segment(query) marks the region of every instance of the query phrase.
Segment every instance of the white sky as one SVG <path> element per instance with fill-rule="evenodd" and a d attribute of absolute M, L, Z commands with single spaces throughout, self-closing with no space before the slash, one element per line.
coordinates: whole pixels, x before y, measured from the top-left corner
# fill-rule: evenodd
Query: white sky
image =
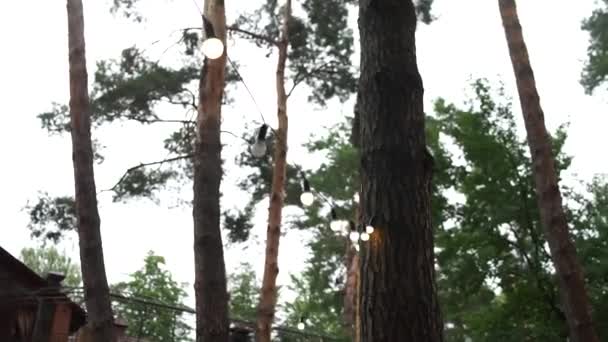
<path fill-rule="evenodd" d="M 51 138 L 41 128 L 36 115 L 50 108 L 51 102 L 68 103 L 67 26 L 65 0 L 32 0 L 27 1 L 3 1 L 0 5 L 0 106 L 5 120 L 0 128 L 0 246 L 17 256 L 22 247 L 35 246 L 26 227 L 29 217 L 22 209 L 28 201 L 36 201 L 38 191 L 46 191 L 53 195 L 73 194 L 73 178 L 69 135 Z M 596 173 L 608 173 L 608 159 L 600 157 L 603 148 L 608 147 L 605 129 L 608 124 L 608 92 L 599 91 L 595 97 L 586 96 L 578 82 L 588 40 L 586 33 L 580 30 L 580 21 L 591 13 L 595 2 L 587 0 L 566 3 L 549 0 L 519 0 L 519 12 L 549 130 L 567 121 L 571 122 L 566 150 L 574 157 L 571 172 L 588 181 Z M 418 60 L 426 91 L 427 110 L 431 110 L 430 101 L 438 96 L 462 104 L 471 78 L 486 77 L 493 81 L 504 80 L 507 93 L 516 98 L 513 76 L 496 1 L 484 0 L 436 0 L 435 10 L 438 20 L 429 26 L 420 25 L 418 32 Z M 139 268 L 147 251 L 152 250 L 166 257 L 170 269 L 178 281 L 189 282 L 188 290 L 192 292 L 193 274 L 192 229 L 191 208 L 175 207 L 176 198 L 191 199 L 191 187 L 187 186 L 178 193 L 163 193 L 159 205 L 147 200 L 112 203 L 108 193 L 99 196 L 104 251 L 109 282 L 114 283 Z M 119 56 L 120 51 L 136 42 L 142 47 L 150 47 L 152 56 L 159 57 L 164 49 L 178 39 L 168 35 L 176 29 L 200 25 L 200 17 L 192 0 L 158 1 L 146 8 L 147 23 L 139 26 L 108 14 L 109 0 L 101 2 L 84 1 L 89 76 L 93 74 L 95 61 Z M 98 189 L 111 187 L 129 166 L 165 158 L 162 141 L 173 129 L 164 125 L 141 128 L 133 124 L 113 124 L 93 133 L 107 147 L 103 152 L 107 160 L 95 169 Z M 288 110 L 290 117 L 289 160 L 310 163 L 314 161 L 307 157 L 300 145 L 321 126 L 338 122 L 344 114 L 352 113 L 352 102 L 342 106 L 334 102 L 324 111 L 306 103 L 307 90 L 302 87 L 291 97 Z M 268 121 L 275 123 L 274 74 L 275 57 L 265 58 L 265 53 L 239 41 L 228 45 L 230 57 L 242 64 L 241 71 Z M 291 232 L 281 241 L 279 284 L 288 284 L 289 273 L 301 269 L 306 253 L 302 240 L 306 238 L 306 232 Z M 240 87 L 232 93 L 237 103 L 224 109 L 224 128 L 240 135 L 244 122 L 259 121 L 259 116 L 246 92 Z M 224 143 L 231 145 L 223 151 L 229 175 L 224 179 L 224 208 L 244 203 L 244 195 L 235 191 L 233 185 L 239 174 L 232 165 L 234 152 L 243 146 L 231 136 L 224 136 Z M 258 239 L 245 250 L 233 248 L 226 252 L 228 273 L 242 261 L 253 262 L 260 277 L 263 266 L 263 240 Z M 259 1 L 227 0 L 229 22 L 247 7 L 254 8 Z M 266 202 L 261 207 L 255 230 L 258 237 L 265 233 Z M 68 241 L 62 245 L 74 258 L 78 258 L 77 244 Z M 166 115 L 182 116 L 183 111 Z M 162 38 L 156 46 L 148 44 Z M 191 297 L 186 304 L 194 305 Z"/>

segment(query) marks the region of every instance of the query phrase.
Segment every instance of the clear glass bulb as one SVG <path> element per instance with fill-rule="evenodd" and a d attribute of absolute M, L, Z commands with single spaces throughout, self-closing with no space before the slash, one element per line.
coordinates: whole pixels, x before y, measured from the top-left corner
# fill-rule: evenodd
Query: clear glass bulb
<path fill-rule="evenodd" d="M 361 241 L 368 241 L 370 237 L 370 235 L 366 232 L 364 232 L 360 234 L 360 237 Z"/>
<path fill-rule="evenodd" d="M 351 231 L 349 235 L 351 241 L 353 242 L 357 242 L 359 239 L 359 232 L 355 231 Z"/>
<path fill-rule="evenodd" d="M 304 330 L 305 326 L 305 325 L 303 322 L 299 322 L 297 326 L 298 329 L 300 330 Z"/>
<path fill-rule="evenodd" d="M 212 59 L 216 59 L 222 56 L 224 51 L 224 45 L 220 39 L 216 38 L 208 38 L 203 42 L 201 47 L 203 53 L 207 58 Z"/>
<path fill-rule="evenodd" d="M 256 142 L 255 143 L 251 145 L 251 152 L 254 157 L 260 158 L 264 156 L 266 152 L 267 148 L 264 140 L 256 140 Z"/>
<path fill-rule="evenodd" d="M 335 232 L 339 232 L 341 231 L 343 226 L 343 222 L 338 220 L 332 220 L 330 224 L 330 226 L 331 230 Z"/>
<path fill-rule="evenodd" d="M 374 227 L 370 225 L 367 225 L 366 228 L 366 233 L 368 234 L 372 234 L 374 231 Z"/>
<path fill-rule="evenodd" d="M 305 206 L 310 206 L 314 201 L 314 197 L 311 191 L 306 191 L 301 194 L 300 199 L 301 203 Z"/>

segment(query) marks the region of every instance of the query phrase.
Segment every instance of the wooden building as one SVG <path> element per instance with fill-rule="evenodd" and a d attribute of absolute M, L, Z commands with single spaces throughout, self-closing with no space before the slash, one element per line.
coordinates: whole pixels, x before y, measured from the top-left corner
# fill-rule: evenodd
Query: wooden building
<path fill-rule="evenodd" d="M 86 321 L 85 311 L 60 291 L 61 283 L 65 276 L 57 273 L 50 273 L 44 279 L 0 246 L 0 342 L 67 342 L 69 336 L 78 330 Z"/>

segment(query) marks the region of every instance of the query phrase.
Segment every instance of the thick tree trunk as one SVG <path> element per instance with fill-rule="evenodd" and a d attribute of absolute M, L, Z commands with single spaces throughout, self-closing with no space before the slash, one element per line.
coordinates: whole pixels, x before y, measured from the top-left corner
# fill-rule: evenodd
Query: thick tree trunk
<path fill-rule="evenodd" d="M 283 194 L 285 185 L 288 127 L 287 104 L 287 98 L 284 81 L 288 47 L 288 24 L 291 18 L 291 0 L 287 0 L 285 6 L 280 40 L 277 45 L 279 53 L 276 74 L 277 108 L 278 126 L 277 135 L 275 140 L 274 163 L 268 220 L 264 269 L 260 299 L 258 307 L 256 330 L 256 342 L 271 342 L 271 328 L 274 317 L 277 299 L 277 290 L 276 281 L 279 270 L 278 265 L 279 242 L 281 232 L 282 210 L 284 202 Z"/>
<path fill-rule="evenodd" d="M 196 317 L 196 342 L 229 342 L 228 300 L 225 265 L 220 225 L 220 185 L 222 176 L 220 128 L 221 118 L 221 105 L 225 78 L 226 52 L 219 58 L 214 60 L 206 59 L 202 69 L 199 87 L 199 101 L 194 161 L 194 192 L 193 209 L 194 231 L 195 281 Z M 215 35 L 224 42 L 226 34 L 224 0 L 206 0 L 204 6 L 205 16 L 212 24 Z"/>
<path fill-rule="evenodd" d="M 72 140 L 76 206 L 82 276 L 89 324 L 91 328 L 95 342 L 104 342 L 113 341 L 113 318 L 105 269 L 100 228 L 100 219 L 97 206 L 96 189 L 94 177 L 92 144 L 91 137 L 91 111 L 88 93 L 88 77 L 86 67 L 83 9 L 81 0 L 67 0 L 69 63 L 71 136 Z"/>
<path fill-rule="evenodd" d="M 544 123 L 544 115 L 541 107 L 533 73 L 518 17 L 515 0 L 499 0 L 499 8 L 515 76 L 533 164 L 536 189 L 542 224 L 545 228 L 546 234 L 557 276 L 565 313 L 570 331 L 570 337 L 573 342 L 590 342 L 599 341 L 595 331 L 590 312 L 590 306 L 585 287 L 582 269 L 577 257 L 575 247 L 569 235 L 566 217 L 563 207 L 552 152 L 551 142 Z"/>
<path fill-rule="evenodd" d="M 360 0 L 359 24 L 361 47 L 361 70 L 358 99 L 362 189 L 361 204 L 363 223 L 373 217 L 376 228 L 366 248 L 362 249 L 360 277 L 361 281 L 360 305 L 361 325 L 361 342 L 425 341 L 434 342 L 443 341 L 443 328 L 436 291 L 434 265 L 433 238 L 430 209 L 432 156 L 426 151 L 423 103 L 423 84 L 417 68 L 415 43 L 416 15 L 412 0 Z"/>

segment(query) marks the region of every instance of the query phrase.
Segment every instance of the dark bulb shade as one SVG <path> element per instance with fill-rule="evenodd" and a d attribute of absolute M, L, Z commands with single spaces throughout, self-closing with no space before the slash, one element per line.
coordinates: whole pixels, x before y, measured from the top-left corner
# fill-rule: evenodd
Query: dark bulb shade
<path fill-rule="evenodd" d="M 311 192 L 311 191 L 310 185 L 307 179 L 305 178 L 304 177 L 303 184 L 303 191 L 306 192 Z"/>
<path fill-rule="evenodd" d="M 269 127 L 265 124 L 262 124 L 259 129 L 258 131 L 257 138 L 258 141 L 265 141 L 268 128 Z"/>
<path fill-rule="evenodd" d="M 337 216 L 336 212 L 334 208 L 332 208 L 330 213 L 331 215 L 332 220 L 337 220 Z"/>
<path fill-rule="evenodd" d="M 356 229 L 355 223 L 351 220 L 350 222 L 349 220 L 349 225 L 350 231 L 355 231 Z"/>
<path fill-rule="evenodd" d="M 213 38 L 217 38 L 215 33 L 213 25 L 209 19 L 205 16 L 204 15 L 202 16 L 203 20 L 203 25 L 205 36 L 206 39 Z"/>

